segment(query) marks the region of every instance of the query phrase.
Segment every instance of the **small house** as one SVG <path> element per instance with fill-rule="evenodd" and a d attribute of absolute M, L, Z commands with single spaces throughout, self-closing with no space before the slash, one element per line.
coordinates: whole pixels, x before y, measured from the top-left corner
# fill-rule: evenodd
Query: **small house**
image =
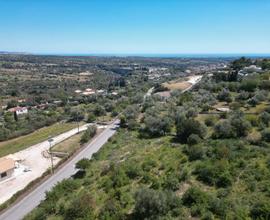
<path fill-rule="evenodd" d="M 0 158 L 0 181 L 2 181 L 11 177 L 14 172 L 15 166 L 15 161 L 9 158 Z"/>
<path fill-rule="evenodd" d="M 8 109 L 8 111 L 13 113 L 14 114 L 14 118 L 17 120 L 19 116 L 21 116 L 27 114 L 28 114 L 28 108 L 26 107 L 20 107 L 19 106 L 12 108 Z"/>

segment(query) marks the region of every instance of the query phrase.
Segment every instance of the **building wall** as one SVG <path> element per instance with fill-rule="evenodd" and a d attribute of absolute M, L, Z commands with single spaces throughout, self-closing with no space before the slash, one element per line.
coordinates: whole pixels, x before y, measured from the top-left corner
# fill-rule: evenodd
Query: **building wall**
<path fill-rule="evenodd" d="M 2 172 L 0 175 L 0 181 L 2 181 L 11 177 L 14 172 L 14 169 L 11 169 L 7 171 L 6 172 L 7 175 L 5 177 L 1 177 Z"/>

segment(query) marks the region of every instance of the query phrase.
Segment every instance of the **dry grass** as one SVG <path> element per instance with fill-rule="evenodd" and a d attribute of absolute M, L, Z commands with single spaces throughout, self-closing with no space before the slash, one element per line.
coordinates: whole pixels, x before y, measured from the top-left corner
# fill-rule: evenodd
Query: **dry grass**
<path fill-rule="evenodd" d="M 80 148 L 80 142 L 81 136 L 84 134 L 82 133 L 75 135 L 62 142 L 58 144 L 53 147 L 53 151 L 61 152 L 65 152 L 70 154 L 71 153 Z"/>
<path fill-rule="evenodd" d="M 164 87 L 169 89 L 170 90 L 184 90 L 188 88 L 192 85 L 191 83 L 184 81 L 180 82 L 174 81 L 170 81 L 172 82 L 163 83 L 163 85 Z"/>

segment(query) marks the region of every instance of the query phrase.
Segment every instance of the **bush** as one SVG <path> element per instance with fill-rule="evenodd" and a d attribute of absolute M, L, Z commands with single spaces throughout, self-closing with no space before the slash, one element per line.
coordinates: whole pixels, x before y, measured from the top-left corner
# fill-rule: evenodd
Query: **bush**
<path fill-rule="evenodd" d="M 172 174 L 168 176 L 167 175 L 163 184 L 163 186 L 166 190 L 175 191 L 179 189 L 179 182 L 180 182 L 178 177 L 176 175 L 172 175 Z"/>
<path fill-rule="evenodd" d="M 80 141 L 82 145 L 83 144 L 87 142 L 93 137 L 95 136 L 97 129 L 98 128 L 94 125 L 90 125 L 92 126 L 89 126 L 82 136 Z"/>
<path fill-rule="evenodd" d="M 231 185 L 232 181 L 231 175 L 229 174 L 228 169 L 226 164 L 222 163 L 202 163 L 204 164 L 200 164 L 196 169 L 195 172 L 198 176 L 198 179 L 209 185 L 215 185 L 219 187 L 226 187 Z"/>
<path fill-rule="evenodd" d="M 263 112 L 259 115 L 259 119 L 260 123 L 265 124 L 263 125 L 268 126 L 270 121 L 270 114 L 267 112 Z"/>
<path fill-rule="evenodd" d="M 160 117 L 146 116 L 144 120 L 144 127 L 142 130 L 142 132 L 146 132 L 150 137 L 161 136 L 165 135 L 168 131 L 169 132 L 172 126 L 172 122 L 170 118 L 168 117 Z"/>
<path fill-rule="evenodd" d="M 246 79 L 242 81 L 240 87 L 240 89 L 248 92 L 254 92 L 257 87 L 258 87 L 258 82 L 259 84 L 258 80 L 254 79 Z"/>
<path fill-rule="evenodd" d="M 262 134 L 262 139 L 267 142 L 270 142 L 270 128 L 267 128 L 263 130 L 261 134 Z"/>
<path fill-rule="evenodd" d="M 106 114 L 105 108 L 102 106 L 98 104 L 95 106 L 95 107 L 93 112 L 95 116 L 102 116 Z"/>
<path fill-rule="evenodd" d="M 82 110 L 73 110 L 70 115 L 70 121 L 82 121 L 84 118 L 84 114 Z"/>
<path fill-rule="evenodd" d="M 183 204 L 189 207 L 193 206 L 194 205 L 204 205 L 208 202 L 208 198 L 207 194 L 199 189 L 200 188 L 194 187 L 190 187 L 184 194 L 182 198 Z"/>
<path fill-rule="evenodd" d="M 211 116 L 210 116 L 206 118 L 205 121 L 205 125 L 209 127 L 213 126 L 214 124 L 215 126 L 216 118 L 217 117 Z"/>
<path fill-rule="evenodd" d="M 215 138 L 228 138 L 235 137 L 235 135 L 232 125 L 231 126 L 230 121 L 226 120 L 221 122 L 220 122 L 214 127 L 214 131 L 213 136 Z"/>
<path fill-rule="evenodd" d="M 261 201 L 254 204 L 251 210 L 251 217 L 254 219 L 269 219 L 270 215 L 270 204 L 269 200 L 265 201 Z"/>
<path fill-rule="evenodd" d="M 176 127 L 177 138 L 181 140 L 182 142 L 186 143 L 190 135 L 195 134 L 199 136 L 200 138 L 204 138 L 204 137 L 206 134 L 206 127 L 199 122 L 193 119 L 186 119 L 178 121 L 177 120 Z"/>
<path fill-rule="evenodd" d="M 197 134 L 192 134 L 188 137 L 187 141 L 188 145 L 191 145 L 189 146 L 199 144 L 202 140 L 201 139 Z"/>
<path fill-rule="evenodd" d="M 101 210 L 98 219 L 105 220 L 117 220 L 122 219 L 124 218 L 124 214 L 122 210 L 122 208 L 118 201 L 114 200 L 108 200 L 104 206 Z"/>
<path fill-rule="evenodd" d="M 84 158 L 82 159 L 76 163 L 76 169 L 85 170 L 89 167 L 91 163 L 89 159 Z"/>
<path fill-rule="evenodd" d="M 218 95 L 217 97 L 219 101 L 223 101 L 230 102 L 232 101 L 232 98 L 229 90 L 225 89 L 223 89 Z"/>
<path fill-rule="evenodd" d="M 113 171 L 112 178 L 111 177 L 112 181 L 113 187 L 117 187 L 118 188 L 123 186 L 127 184 L 128 184 L 129 180 L 129 179 L 125 172 L 122 168 L 114 168 L 115 170 Z"/>
<path fill-rule="evenodd" d="M 79 196 L 76 196 L 71 203 L 67 209 L 65 213 L 65 219 L 75 220 L 81 218 L 85 219 L 94 220 L 94 215 L 93 210 L 95 205 L 94 201 L 92 197 L 89 193 L 83 193 Z"/>
<path fill-rule="evenodd" d="M 204 155 L 204 151 L 201 145 L 192 145 L 194 146 L 189 146 L 187 150 L 188 156 L 190 161 L 202 159 Z"/>
<path fill-rule="evenodd" d="M 249 130 L 251 129 L 251 123 L 250 125 L 249 121 L 245 120 L 242 114 L 242 113 L 235 112 L 230 118 L 219 123 L 215 126 L 213 136 L 215 138 L 227 138 L 242 137 L 247 135 Z"/>
<path fill-rule="evenodd" d="M 150 189 L 141 189 L 136 193 L 135 198 L 135 207 L 134 211 L 135 219 L 153 219 L 151 220 L 159 219 L 159 217 L 166 216 L 170 215 L 170 214 L 174 215 L 178 215 L 180 214 L 178 210 L 181 208 L 181 200 L 177 197 L 176 197 L 174 193 L 167 191 L 158 191 Z"/>
<path fill-rule="evenodd" d="M 87 123 L 91 123 L 95 121 L 96 120 L 96 116 L 92 113 L 89 113 L 87 119 Z"/>

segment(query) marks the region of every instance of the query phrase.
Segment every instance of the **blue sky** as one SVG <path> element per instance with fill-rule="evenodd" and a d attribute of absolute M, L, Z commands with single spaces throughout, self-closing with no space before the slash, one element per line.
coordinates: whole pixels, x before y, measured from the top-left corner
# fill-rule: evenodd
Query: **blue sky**
<path fill-rule="evenodd" d="M 173 53 L 184 54 L 233 53 L 270 53 L 270 0 L 87 0 L 0 0 L 0 51 L 19 51 L 39 53 L 121 53 L 125 54 L 144 53 L 164 53 L 169 54 Z"/>

